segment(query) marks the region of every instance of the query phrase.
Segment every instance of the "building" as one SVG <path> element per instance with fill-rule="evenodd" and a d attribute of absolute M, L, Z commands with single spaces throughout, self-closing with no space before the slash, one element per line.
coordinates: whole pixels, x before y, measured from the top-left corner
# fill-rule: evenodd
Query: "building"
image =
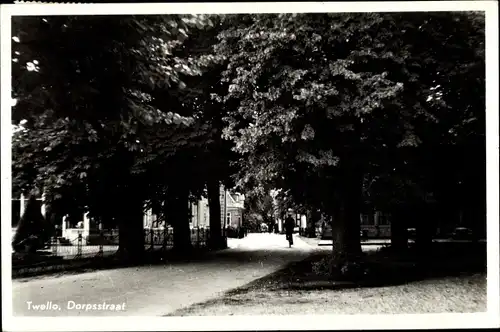
<path fill-rule="evenodd" d="M 76 243 L 81 234 L 82 244 L 86 245 L 90 236 L 99 234 L 100 229 L 100 225 L 94 223 L 92 219 L 88 217 L 88 213 L 82 213 L 81 215 L 67 216 L 63 218 L 60 232 L 62 240 Z M 238 230 L 242 227 L 244 206 L 244 196 L 237 193 L 232 193 L 221 185 L 220 192 L 221 218 L 221 229 L 234 229 Z M 194 203 L 189 203 L 189 209 L 191 213 L 190 220 L 190 228 L 208 228 L 210 225 L 210 212 L 207 198 L 202 198 Z M 17 223 L 24 212 L 28 200 L 22 194 L 21 197 L 16 199 L 12 199 L 12 234 L 15 234 Z M 164 229 L 165 225 L 163 221 L 159 220 L 152 210 L 148 209 L 144 214 L 143 221 L 145 229 Z M 45 206 L 43 203 L 43 198 L 38 199 L 42 213 L 45 217 Z M 118 234 L 118 230 L 110 230 L 114 235 Z"/>
<path fill-rule="evenodd" d="M 391 234 L 390 216 L 387 214 L 380 211 L 376 211 L 372 214 L 362 214 L 360 217 L 361 227 L 361 231 L 369 238 L 390 238 Z"/>
<path fill-rule="evenodd" d="M 360 214 L 360 226 L 361 232 L 365 237 L 370 238 L 391 238 L 391 228 L 389 215 L 380 211 L 376 211 L 372 214 Z M 321 235 L 322 239 L 332 239 L 332 231 L 330 226 L 326 224 L 326 227 L 321 230 Z"/>
<path fill-rule="evenodd" d="M 190 222 L 190 228 L 196 228 L 198 227 L 203 228 L 209 227 L 210 223 L 210 214 L 208 200 L 209 199 L 203 198 L 194 203 L 191 203 L 190 206 L 191 215 Z"/>
<path fill-rule="evenodd" d="M 226 195 L 226 204 L 225 225 L 226 229 L 240 230 L 243 225 L 244 201 L 244 195 L 237 193 L 232 193 L 228 191 Z"/>

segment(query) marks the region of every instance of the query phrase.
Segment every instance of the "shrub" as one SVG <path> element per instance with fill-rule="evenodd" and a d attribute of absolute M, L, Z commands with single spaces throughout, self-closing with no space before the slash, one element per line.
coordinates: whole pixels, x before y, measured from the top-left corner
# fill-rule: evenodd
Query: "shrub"
<path fill-rule="evenodd" d="M 363 278 L 366 273 L 365 265 L 363 262 L 355 261 L 347 261 L 341 266 L 340 270 L 342 277 L 352 280 L 357 280 Z"/>
<path fill-rule="evenodd" d="M 332 264 L 331 259 L 332 258 L 326 257 L 316 262 L 311 262 L 312 271 L 315 275 L 322 276 L 331 276 L 331 268 Z"/>
<path fill-rule="evenodd" d="M 368 275 L 369 271 L 368 266 L 364 261 L 362 257 L 358 257 L 347 260 L 345 260 L 341 263 L 335 263 L 332 257 L 326 257 L 318 261 L 311 264 L 313 273 L 319 276 L 326 277 L 336 280 L 346 280 L 357 281 L 362 279 Z"/>

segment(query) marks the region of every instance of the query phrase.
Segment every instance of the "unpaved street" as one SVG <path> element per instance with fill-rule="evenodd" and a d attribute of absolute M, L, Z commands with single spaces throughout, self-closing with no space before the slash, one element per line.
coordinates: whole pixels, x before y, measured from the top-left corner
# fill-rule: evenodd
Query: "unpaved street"
<path fill-rule="evenodd" d="M 229 239 L 229 249 L 212 254 L 206 258 L 193 262 L 180 263 L 108 270 L 73 275 L 13 280 L 13 315 L 18 316 L 122 316 L 139 315 L 143 316 L 164 315 L 181 308 L 217 297 L 220 293 L 240 286 L 271 273 L 291 262 L 305 258 L 312 250 L 318 250 L 315 246 L 306 243 L 296 236 L 294 248 L 289 248 L 284 235 L 267 234 L 250 234 L 245 239 Z"/>

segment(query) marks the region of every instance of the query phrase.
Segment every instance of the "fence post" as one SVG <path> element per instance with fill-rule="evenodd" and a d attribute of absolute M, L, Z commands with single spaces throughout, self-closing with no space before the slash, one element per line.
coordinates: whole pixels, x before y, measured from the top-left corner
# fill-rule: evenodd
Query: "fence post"
<path fill-rule="evenodd" d="M 199 248 L 200 246 L 200 229 L 201 228 L 197 227 L 196 232 L 196 247 Z"/>
<path fill-rule="evenodd" d="M 167 247 L 167 229 L 165 226 L 163 229 L 162 249 L 164 251 L 165 251 Z"/>
<path fill-rule="evenodd" d="M 102 223 L 100 222 L 98 226 L 99 230 L 99 249 L 98 254 L 99 256 L 103 256 L 103 248 L 104 236 L 102 228 Z"/>
<path fill-rule="evenodd" d="M 51 250 L 53 255 L 56 256 L 57 256 L 57 237 L 55 236 L 52 237 Z"/>
<path fill-rule="evenodd" d="M 169 229 L 169 233 L 168 231 L 171 246 L 173 247 L 173 227 L 171 232 Z"/>
<path fill-rule="evenodd" d="M 207 234 L 209 234 L 209 228 L 205 228 L 204 232 L 202 236 L 202 242 L 204 247 L 208 247 Z"/>
<path fill-rule="evenodd" d="M 77 246 L 77 254 L 75 258 L 80 258 L 82 255 L 82 233 L 80 232 L 78 233 Z"/>

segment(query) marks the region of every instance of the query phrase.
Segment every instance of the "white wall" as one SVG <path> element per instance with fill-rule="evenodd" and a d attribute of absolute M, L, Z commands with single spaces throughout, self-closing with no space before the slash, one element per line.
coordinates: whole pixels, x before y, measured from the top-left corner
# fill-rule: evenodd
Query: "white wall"
<path fill-rule="evenodd" d="M 300 227 L 302 228 L 306 228 L 307 226 L 307 220 L 306 215 L 301 215 L 300 220 Z"/>

